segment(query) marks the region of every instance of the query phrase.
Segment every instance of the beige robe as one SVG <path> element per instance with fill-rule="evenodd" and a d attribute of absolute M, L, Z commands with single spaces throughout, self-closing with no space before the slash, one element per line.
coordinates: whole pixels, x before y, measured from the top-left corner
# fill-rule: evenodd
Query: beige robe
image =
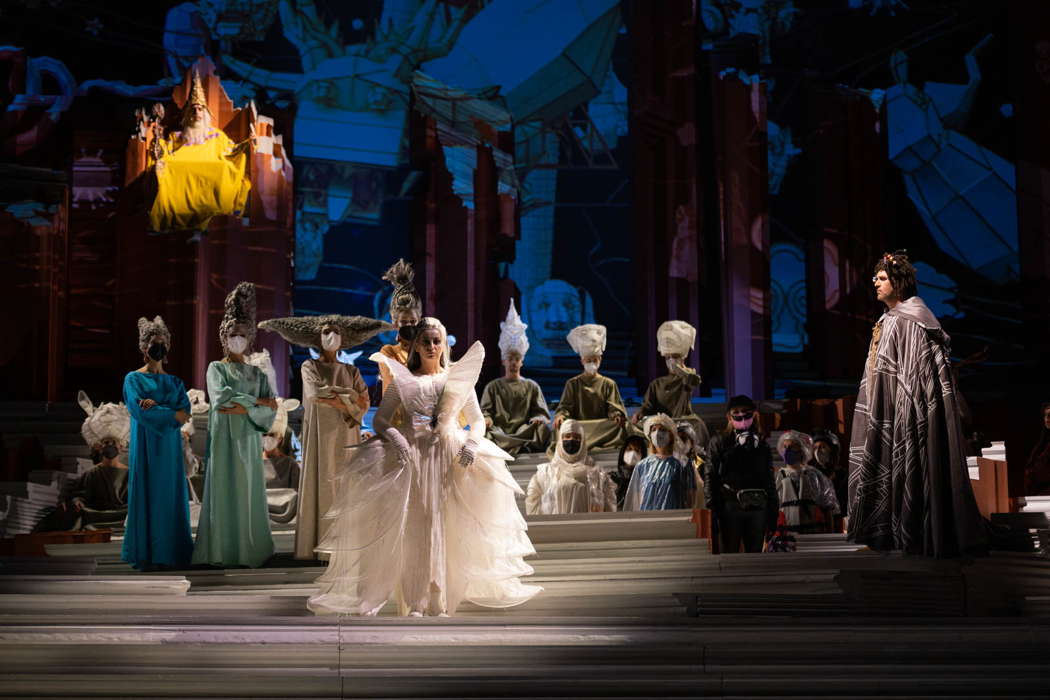
<path fill-rule="evenodd" d="M 323 518 L 331 507 L 335 496 L 335 476 L 340 465 L 349 458 L 348 448 L 360 444 L 360 423 L 369 406 L 368 389 L 357 367 L 339 362 L 330 363 L 312 359 L 304 362 L 302 368 L 304 417 L 302 431 L 302 465 L 300 474 L 298 515 L 295 544 L 295 559 L 317 559 L 314 549 L 323 537 L 331 521 Z M 338 397 L 350 411 L 349 415 L 331 406 L 315 403 L 318 397 L 325 398 Z"/>

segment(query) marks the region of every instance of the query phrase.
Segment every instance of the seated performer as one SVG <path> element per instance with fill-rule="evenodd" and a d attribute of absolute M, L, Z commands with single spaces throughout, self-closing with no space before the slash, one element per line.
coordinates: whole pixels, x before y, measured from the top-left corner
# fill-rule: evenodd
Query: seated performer
<path fill-rule="evenodd" d="M 300 466 L 292 454 L 292 432 L 288 425 L 288 413 L 297 409 L 300 405 L 299 400 L 278 398 L 275 420 L 270 430 L 262 437 L 264 474 L 269 514 L 271 523 L 289 524 L 296 516 L 298 511 L 300 480 Z"/>
<path fill-rule="evenodd" d="M 562 422 L 569 419 L 579 422 L 586 435 L 587 443 L 591 452 L 609 451 L 618 449 L 628 434 L 626 423 L 627 414 L 616 382 L 598 373 L 606 343 L 606 327 L 595 324 L 585 324 L 575 328 L 568 334 L 567 339 L 572 349 L 580 355 L 584 372 L 567 381 L 556 411 L 553 429 L 557 434 Z"/>
<path fill-rule="evenodd" d="M 705 450 L 709 439 L 709 432 L 705 422 L 693 411 L 691 397 L 702 381 L 696 371 L 686 366 L 684 362 L 695 343 L 696 328 L 685 322 L 673 320 L 662 323 L 657 330 L 658 352 L 665 358 L 668 374 L 652 381 L 646 391 L 642 405 L 632 418 L 632 422 L 637 423 L 651 415 L 663 412 L 677 422 L 688 421 L 693 424 L 696 435 L 696 446 L 699 452 Z"/>
<path fill-rule="evenodd" d="M 280 318 L 261 322 L 259 328 L 280 334 L 287 342 L 317 349 L 320 355 L 317 360 L 309 359 L 302 364 L 303 400 L 305 405 L 302 429 L 302 448 L 303 468 L 299 494 L 299 513 L 296 529 L 295 558 L 305 560 L 316 559 L 315 548 L 332 521 L 324 518 L 336 496 L 335 476 L 339 467 L 348 457 L 347 449 L 361 443 L 361 422 L 370 406 L 368 388 L 357 367 L 339 360 L 338 351 L 354 347 L 393 327 L 382 321 L 360 316 L 325 315 Z"/>
<path fill-rule="evenodd" d="M 546 450 L 550 437 L 550 413 L 540 388 L 535 381 L 521 377 L 521 367 L 529 346 L 525 331 L 527 326 L 520 320 L 512 298 L 506 320 L 500 324 L 501 332 L 499 343 L 505 375 L 488 383 L 483 391 L 481 407 L 490 439 L 510 454 L 516 455 L 520 452 L 541 452 Z"/>
<path fill-rule="evenodd" d="M 776 472 L 776 481 L 779 503 L 778 530 L 794 533 L 817 533 L 830 531 L 833 516 L 838 513 L 839 507 L 833 484 L 820 470 L 807 464 L 812 453 L 812 440 L 809 435 L 789 429 L 781 435 L 778 441 L 777 449 L 786 464 Z"/>
<path fill-rule="evenodd" d="M 247 151 L 255 135 L 236 146 L 223 131 L 211 125 L 212 119 L 199 75 L 194 72 L 191 90 L 183 109 L 181 129 L 165 138 L 155 135 L 151 150 L 157 184 L 157 193 L 150 211 L 150 225 L 154 231 L 163 232 L 180 230 L 205 231 L 211 219 L 218 215 L 240 215 L 245 206 L 250 186 L 246 171 L 248 160 Z"/>
<path fill-rule="evenodd" d="M 59 502 L 58 507 L 43 518 L 34 529 L 35 533 L 64 530 L 91 530 L 103 528 L 122 528 L 127 514 L 128 467 L 119 461 L 120 450 L 127 447 L 130 436 L 130 416 L 124 404 L 105 403 L 96 407 L 84 391 L 79 391 L 78 402 L 87 415 L 81 429 L 82 436 L 90 448 L 92 461 L 95 465 L 72 483 Z"/>
<path fill-rule="evenodd" d="M 408 351 L 412 341 L 400 332 L 400 328 L 417 325 L 422 316 L 422 302 L 413 284 L 414 272 L 412 264 L 400 259 L 384 273 L 382 278 L 394 286 L 389 305 L 390 318 L 393 325 L 399 331 L 396 344 L 382 346 L 379 351 L 382 355 L 403 365 L 407 365 Z M 384 393 L 392 380 L 392 376 L 386 364 L 381 362 L 379 366 L 380 377 L 382 384 L 381 388 Z"/>
<path fill-rule="evenodd" d="M 653 451 L 635 467 L 625 500 L 624 510 L 642 511 L 647 510 L 664 510 L 692 508 L 695 500 L 696 481 L 693 466 L 683 464 L 673 455 L 676 439 L 676 425 L 666 414 L 657 414 L 646 419 L 644 431 Z"/>
<path fill-rule="evenodd" d="M 562 423 L 553 458 L 550 462 L 539 464 L 529 483 L 526 494 L 526 513 L 530 515 L 542 515 L 592 512 L 616 512 L 616 488 L 614 482 L 589 457 L 583 429 L 576 421 L 568 420 Z"/>
<path fill-rule="evenodd" d="M 446 330 L 439 320 L 427 317 L 416 326 L 407 367 L 377 352 L 371 359 L 388 364 L 393 379 L 373 420 L 378 437 L 356 449 L 343 469 L 331 517 L 333 521 L 317 550 L 331 554 L 328 568 L 317 581 L 320 591 L 309 599 L 307 608 L 318 614 L 376 615 L 392 597 L 398 597 L 401 615 L 454 615 L 462 599 L 484 607 L 507 608 L 526 602 L 543 589 L 518 580 L 534 571 L 522 558 L 535 552 L 527 535 L 527 525 L 514 500 L 521 490 L 505 465 L 510 456 L 483 437 L 484 426 L 474 389 L 484 358 L 484 347 L 476 342 L 457 363 L 450 363 Z M 470 431 L 459 428 L 460 414 L 464 414 Z"/>

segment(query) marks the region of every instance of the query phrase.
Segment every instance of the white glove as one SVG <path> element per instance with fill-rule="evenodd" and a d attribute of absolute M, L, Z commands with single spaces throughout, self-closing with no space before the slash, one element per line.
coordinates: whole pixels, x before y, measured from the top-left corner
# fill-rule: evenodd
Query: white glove
<path fill-rule="evenodd" d="M 383 435 L 388 441 L 397 450 L 399 463 L 403 465 L 409 463 L 410 451 L 410 447 L 406 438 L 395 428 L 391 427 L 383 431 Z"/>
<path fill-rule="evenodd" d="M 474 462 L 477 446 L 476 440 L 468 439 L 458 453 L 457 458 L 462 466 L 466 467 Z"/>

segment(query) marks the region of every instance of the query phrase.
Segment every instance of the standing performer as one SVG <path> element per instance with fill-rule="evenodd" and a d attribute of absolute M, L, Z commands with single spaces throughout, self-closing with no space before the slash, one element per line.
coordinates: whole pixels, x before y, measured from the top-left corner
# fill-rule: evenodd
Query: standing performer
<path fill-rule="evenodd" d="M 888 307 L 875 326 L 856 404 L 849 453 L 850 458 L 848 538 L 877 550 L 902 550 L 909 553 L 943 557 L 986 551 L 986 531 L 970 485 L 966 460 L 966 443 L 962 430 L 950 362 L 950 339 L 923 301 L 917 295 L 916 270 L 903 252 L 885 255 L 876 265 L 873 282 L 878 300 Z"/>
<path fill-rule="evenodd" d="M 626 423 L 627 412 L 615 381 L 598 373 L 606 343 L 606 326 L 586 323 L 571 330 L 567 337 L 569 344 L 580 356 L 584 372 L 567 380 L 556 411 L 553 429 L 557 433 L 562 421 L 569 419 L 579 421 L 586 434 L 586 438 L 591 451 L 606 451 L 618 449 L 628 434 Z"/>
<path fill-rule="evenodd" d="M 662 412 L 677 422 L 686 421 L 691 423 L 696 434 L 696 446 L 699 452 L 705 450 L 709 439 L 709 433 L 706 423 L 694 412 L 691 397 L 701 383 L 701 378 L 696 371 L 686 366 L 684 362 L 695 343 L 696 329 L 685 321 L 673 320 L 662 323 L 657 330 L 658 352 L 664 357 L 669 373 L 652 381 L 646 391 L 642 405 L 632 418 L 632 422 L 636 424 L 649 416 Z"/>
<path fill-rule="evenodd" d="M 193 559 L 194 564 L 259 567 L 273 554 L 273 544 L 269 522 L 262 454 L 261 436 L 271 429 L 277 407 L 274 392 L 266 375 L 259 367 L 246 363 L 246 354 L 255 337 L 255 288 L 252 283 L 242 282 L 226 297 L 224 318 L 218 331 L 225 356 L 223 360 L 211 362 L 207 371 L 208 394 L 211 405 L 209 419 L 209 453 L 204 493 Z"/>
<path fill-rule="evenodd" d="M 599 468 L 589 456 L 582 427 L 576 421 L 568 420 L 562 423 L 554 457 L 550 462 L 539 464 L 528 485 L 526 497 L 526 513 L 546 515 L 591 512 L 613 512 L 617 510 L 616 486 L 612 479 Z"/>
<path fill-rule="evenodd" d="M 417 325 L 422 316 L 422 301 L 418 295 L 414 286 L 414 272 L 412 264 L 400 259 L 394 264 L 381 277 L 395 287 L 390 299 L 389 308 L 391 322 L 399 332 L 396 344 L 382 346 L 379 352 L 384 356 L 399 363 L 403 366 L 407 364 L 409 347 L 412 339 L 399 331 L 404 327 Z M 386 363 L 379 362 L 379 368 L 384 394 L 393 379 Z"/>
<path fill-rule="evenodd" d="M 778 530 L 785 534 L 831 532 L 832 517 L 840 511 L 833 484 L 818 468 L 807 464 L 811 458 L 813 450 L 813 441 L 809 435 L 793 430 L 787 430 L 778 439 L 777 450 L 786 464 L 778 470 L 775 477 L 779 503 Z"/>
<path fill-rule="evenodd" d="M 347 449 L 361 443 L 361 422 L 370 405 L 368 388 L 356 366 L 338 361 L 338 350 L 354 347 L 393 327 L 386 322 L 359 316 L 326 315 L 272 319 L 259 324 L 260 328 L 278 333 L 287 341 L 299 346 L 316 348 L 320 353 L 319 360 L 307 359 L 301 367 L 303 385 L 302 466 L 299 488 L 299 507 L 296 528 L 295 559 L 316 559 L 315 549 L 332 521 L 323 519 L 334 501 L 336 470 L 349 457 Z"/>
<path fill-rule="evenodd" d="M 520 452 L 541 452 L 545 450 L 550 439 L 550 413 L 540 387 L 535 381 L 521 377 L 520 373 L 524 358 L 529 348 L 526 332 L 527 325 L 522 322 L 516 310 L 512 298 L 505 322 L 500 323 L 501 331 L 499 345 L 505 375 L 488 383 L 484 389 L 481 401 L 481 408 L 488 431 L 488 437 L 500 447 L 515 456 Z"/>
<path fill-rule="evenodd" d="M 775 529 L 778 510 L 778 503 L 772 466 L 772 450 L 760 434 L 756 406 L 749 396 L 739 395 L 728 400 L 726 408 L 727 425 L 725 431 L 713 437 L 709 444 L 709 459 L 703 465 L 705 504 L 711 511 L 717 527 L 721 554 L 738 553 L 742 545 L 745 552 L 754 553 L 762 550 L 766 535 Z"/>
<path fill-rule="evenodd" d="M 152 569 L 159 566 L 184 567 L 189 563 L 193 548 L 189 517 L 189 495 L 184 471 L 183 442 L 180 427 L 190 419 L 190 404 L 183 381 L 164 372 L 163 364 L 171 344 L 171 336 L 162 318 L 158 316 L 151 322 L 144 318 L 138 319 L 139 347 L 145 359 L 144 367 L 126 374 L 124 385 L 124 402 L 131 416 L 131 435 L 129 451 L 128 512 L 121 559 L 140 569 Z"/>
<path fill-rule="evenodd" d="M 666 510 L 692 508 L 695 501 L 696 480 L 694 466 L 681 463 L 674 455 L 677 431 L 674 423 L 666 414 L 656 414 L 648 418 L 644 425 L 645 434 L 652 448 L 651 454 L 637 464 L 634 469 L 624 502 L 624 510 L 636 511 L 653 510 Z"/>
<path fill-rule="evenodd" d="M 542 590 L 518 580 L 533 571 L 522 558 L 535 552 L 526 534 L 527 525 L 514 500 L 521 490 L 504 463 L 511 457 L 483 437 L 484 425 L 474 390 L 484 357 L 484 348 L 476 342 L 458 362 L 450 366 L 446 330 L 436 318 L 424 318 L 416 328 L 406 367 L 377 352 L 371 359 L 387 364 L 393 379 L 373 420 L 378 436 L 357 449 L 345 468 L 330 517 L 335 520 L 317 550 L 330 553 L 330 565 L 318 581 L 321 591 L 309 599 L 308 608 L 318 614 L 345 613 L 374 616 L 396 594 L 402 615 L 453 615 L 463 599 L 485 607 L 506 608 L 522 604 Z M 470 426 L 469 432 L 459 428 L 461 412 Z"/>

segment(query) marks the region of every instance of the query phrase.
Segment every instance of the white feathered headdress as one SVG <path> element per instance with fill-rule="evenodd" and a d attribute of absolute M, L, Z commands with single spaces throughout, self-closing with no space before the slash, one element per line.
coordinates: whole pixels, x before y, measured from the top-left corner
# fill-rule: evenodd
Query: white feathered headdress
<path fill-rule="evenodd" d="M 190 389 L 186 391 L 190 402 L 192 415 L 207 414 L 210 408 L 206 394 L 203 390 L 197 389 Z"/>
<path fill-rule="evenodd" d="M 607 328 L 599 324 L 585 324 L 574 328 L 567 334 L 567 341 L 575 352 L 584 358 L 603 354 L 606 346 Z"/>
<path fill-rule="evenodd" d="M 78 402 L 87 415 L 81 429 L 82 436 L 87 444 L 91 449 L 97 449 L 105 439 L 113 439 L 119 447 L 126 448 L 129 442 L 130 434 L 130 416 L 126 407 L 123 403 L 105 403 L 96 407 L 85 392 L 81 390 L 78 394 Z"/>
<path fill-rule="evenodd" d="M 508 353 L 516 351 L 523 359 L 529 348 L 529 344 L 526 333 L 527 325 L 521 319 L 511 298 L 506 318 L 500 325 L 500 334 L 498 345 L 501 353 L 501 357 L 505 359 Z"/>
<path fill-rule="evenodd" d="M 671 355 L 686 356 L 695 345 L 696 328 L 680 319 L 663 322 L 657 329 L 657 334 L 658 353 L 664 356 Z"/>

